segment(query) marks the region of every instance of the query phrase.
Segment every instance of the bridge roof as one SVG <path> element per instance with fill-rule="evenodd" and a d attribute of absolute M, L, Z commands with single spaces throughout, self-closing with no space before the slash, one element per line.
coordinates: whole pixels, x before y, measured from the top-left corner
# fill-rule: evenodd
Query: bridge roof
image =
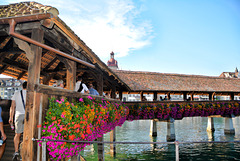
<path fill-rule="evenodd" d="M 14 19 L 19 22 L 16 26 L 15 31 L 24 35 L 30 37 L 34 28 L 40 28 L 44 33 L 44 43 L 65 53 L 76 58 L 96 66 L 96 70 L 89 68 L 85 65 L 80 63 L 77 64 L 77 75 L 84 75 L 84 78 L 90 78 L 85 82 L 90 82 L 96 79 L 92 73 L 103 74 L 104 80 L 105 81 L 111 82 L 107 84 L 113 84 L 119 89 L 123 89 L 127 90 L 129 89 L 123 81 L 103 62 L 99 58 L 71 29 L 69 26 L 58 17 L 59 13 L 57 9 L 51 6 L 47 6 L 36 2 L 22 2 L 6 5 L 0 5 L 0 73 L 20 79 L 27 80 L 28 76 L 28 60 L 26 55 L 16 44 L 15 39 L 8 35 L 8 22 L 10 19 Z M 43 76 L 52 76 L 52 80 L 61 79 L 66 79 L 66 70 L 67 66 L 63 65 L 67 61 L 62 59 L 62 57 L 51 51 L 43 49 L 41 69 L 41 80 L 43 80 Z M 39 15 L 50 14 L 50 18 L 45 20 L 37 19 Z"/>
<path fill-rule="evenodd" d="M 234 78 L 223 78 L 211 76 L 191 75 L 177 74 L 159 73 L 155 72 L 133 71 L 115 70 L 115 73 L 130 87 L 132 91 L 159 91 L 168 92 L 166 91 L 179 92 L 189 91 L 196 92 L 236 92 L 236 93 L 240 92 L 240 79 Z"/>

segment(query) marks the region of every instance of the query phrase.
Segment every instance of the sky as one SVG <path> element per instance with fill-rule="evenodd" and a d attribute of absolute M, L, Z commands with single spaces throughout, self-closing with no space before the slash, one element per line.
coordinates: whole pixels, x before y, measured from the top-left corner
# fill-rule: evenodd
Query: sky
<path fill-rule="evenodd" d="M 119 69 L 123 70 L 186 74 L 197 75 L 218 76 L 223 72 L 234 72 L 236 68 L 240 69 L 240 0 L 86 0 L 37 0 L 37 2 L 57 8 L 59 12 L 59 16 L 86 44 L 105 64 L 109 60 L 112 50 L 115 54 L 115 58 L 118 62 Z M 14 0 L 0 0 L 0 5 L 6 5 L 10 3 L 16 3 L 22 1 Z"/>

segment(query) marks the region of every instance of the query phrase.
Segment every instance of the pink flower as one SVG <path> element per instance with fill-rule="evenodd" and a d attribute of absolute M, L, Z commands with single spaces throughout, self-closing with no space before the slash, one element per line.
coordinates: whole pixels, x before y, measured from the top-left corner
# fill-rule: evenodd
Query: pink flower
<path fill-rule="evenodd" d="M 65 118 L 65 115 L 63 114 L 60 115 L 62 116 L 60 117 Z"/>
<path fill-rule="evenodd" d="M 83 98 L 80 98 L 79 101 L 82 102 L 83 102 Z"/>
<path fill-rule="evenodd" d="M 91 96 L 87 96 L 88 99 L 92 100 L 93 98 Z"/>

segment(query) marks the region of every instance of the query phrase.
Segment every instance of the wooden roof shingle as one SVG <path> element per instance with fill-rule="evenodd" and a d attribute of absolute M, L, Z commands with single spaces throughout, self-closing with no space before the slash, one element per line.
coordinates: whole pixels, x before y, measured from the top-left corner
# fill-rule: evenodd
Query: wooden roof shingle
<path fill-rule="evenodd" d="M 190 75 L 178 74 L 172 74 L 152 72 L 134 71 L 115 70 L 115 73 L 129 86 L 132 91 L 180 91 L 191 91 L 200 92 L 198 91 L 205 92 L 240 92 L 240 79 L 236 78 L 223 78 L 211 76 Z"/>

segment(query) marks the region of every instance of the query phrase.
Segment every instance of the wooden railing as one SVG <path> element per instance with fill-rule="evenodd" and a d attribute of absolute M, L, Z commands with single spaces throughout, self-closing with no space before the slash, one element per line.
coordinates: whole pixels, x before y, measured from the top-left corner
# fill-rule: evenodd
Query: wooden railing
<path fill-rule="evenodd" d="M 82 94 L 82 93 L 71 90 L 58 88 L 49 86 L 48 85 L 36 84 L 35 87 L 35 92 L 40 93 L 46 95 L 50 98 L 52 97 L 61 98 L 68 98 L 69 102 L 70 101 L 73 99 L 83 98 L 87 98 L 88 96 L 92 96 L 91 97 L 99 100 L 103 99 L 112 102 L 121 102 L 120 100 L 109 98 L 101 96 L 92 95 L 88 94 Z"/>
<path fill-rule="evenodd" d="M 240 102 L 240 100 L 215 100 L 213 101 L 205 100 L 203 101 L 141 101 L 127 102 L 123 102 L 127 105 L 137 105 L 135 104 L 144 105 L 151 105 L 166 104 L 180 104 L 178 105 L 185 104 L 189 104 L 193 103 L 191 104 L 210 103 L 217 103 L 215 102 L 224 103 L 231 103 Z"/>

